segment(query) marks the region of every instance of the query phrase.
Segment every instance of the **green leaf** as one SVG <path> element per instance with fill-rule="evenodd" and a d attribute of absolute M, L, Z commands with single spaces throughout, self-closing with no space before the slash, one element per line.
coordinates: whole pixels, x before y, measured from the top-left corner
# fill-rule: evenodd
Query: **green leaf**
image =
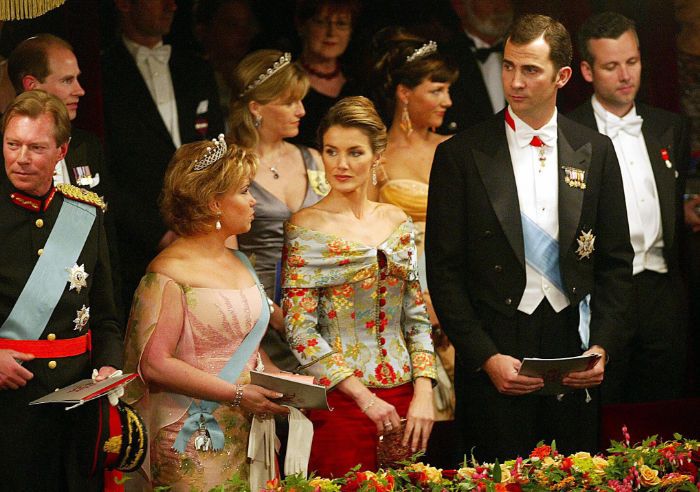
<path fill-rule="evenodd" d="M 493 466 L 492 473 L 493 479 L 495 483 L 500 483 L 502 478 L 502 474 L 500 465 L 498 459 L 496 459 Z"/>

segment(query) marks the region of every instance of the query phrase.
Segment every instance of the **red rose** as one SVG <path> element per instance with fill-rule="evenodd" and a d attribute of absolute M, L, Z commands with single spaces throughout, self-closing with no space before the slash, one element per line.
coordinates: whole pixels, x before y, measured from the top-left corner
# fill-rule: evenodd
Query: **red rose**
<path fill-rule="evenodd" d="M 684 462 L 676 471 L 684 475 L 688 475 L 693 477 L 694 482 L 696 478 L 698 473 L 698 468 L 694 463 L 690 462 Z"/>

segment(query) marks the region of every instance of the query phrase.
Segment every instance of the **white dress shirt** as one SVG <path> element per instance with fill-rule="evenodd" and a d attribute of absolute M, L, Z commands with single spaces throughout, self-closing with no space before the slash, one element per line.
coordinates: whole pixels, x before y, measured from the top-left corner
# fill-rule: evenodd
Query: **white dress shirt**
<path fill-rule="evenodd" d="M 610 137 L 614 145 L 622 175 L 631 242 L 635 254 L 633 264 L 633 275 L 649 269 L 663 274 L 668 271 L 663 255 L 663 234 L 660 208 L 655 180 L 644 137 L 641 131 L 642 118 L 638 116 L 634 106 L 626 115 L 621 118 L 607 111 L 593 95 L 591 100 L 596 121 L 599 132 Z"/>
<path fill-rule="evenodd" d="M 141 45 L 123 36 L 124 45 L 133 57 L 155 103 L 176 148 L 180 147 L 181 141 L 179 129 L 177 105 L 170 71 L 168 63 L 170 54 L 170 46 L 166 46 L 161 42 L 152 48 Z"/>
<path fill-rule="evenodd" d="M 491 52 L 483 64 L 477 60 L 494 112 L 494 114 L 500 112 L 505 106 L 505 99 L 501 77 L 502 65 L 502 53 Z M 488 48 L 492 46 L 477 37 L 472 35 L 465 30 L 466 35 L 473 40 L 474 44 L 477 49 L 482 48 Z"/>
<path fill-rule="evenodd" d="M 557 241 L 559 232 L 558 213 L 558 163 L 557 140 L 557 113 L 556 108 L 551 119 L 541 128 L 536 131 L 520 119 L 508 108 L 515 126 L 515 131 L 505 122 L 506 133 L 516 184 L 520 211 Z M 559 312 L 570 304 L 566 295 L 535 269 L 526 262 L 526 287 L 517 310 L 531 315 L 545 297 L 555 312 Z M 544 166 L 540 160 L 539 149 L 529 144 L 535 134 L 545 143 L 544 152 L 545 159 Z"/>

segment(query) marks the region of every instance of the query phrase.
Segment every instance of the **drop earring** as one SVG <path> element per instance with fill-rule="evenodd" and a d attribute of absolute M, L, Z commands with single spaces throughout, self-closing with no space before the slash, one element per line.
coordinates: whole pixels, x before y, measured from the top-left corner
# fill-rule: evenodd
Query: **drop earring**
<path fill-rule="evenodd" d="M 376 161 L 375 161 L 372 166 L 371 171 L 371 177 L 372 185 L 375 186 L 377 185 L 377 167 L 378 165 Z"/>
<path fill-rule="evenodd" d="M 217 219 L 215 224 L 215 228 L 217 231 L 221 230 L 222 226 L 220 220 L 221 213 L 219 212 L 217 215 Z"/>
<path fill-rule="evenodd" d="M 256 115 L 254 118 L 254 126 L 256 129 L 261 127 L 262 121 L 262 116 L 260 115 Z"/>
<path fill-rule="evenodd" d="M 400 127 L 405 133 L 409 137 L 413 130 L 412 124 L 408 110 L 408 102 L 405 101 L 401 117 Z"/>

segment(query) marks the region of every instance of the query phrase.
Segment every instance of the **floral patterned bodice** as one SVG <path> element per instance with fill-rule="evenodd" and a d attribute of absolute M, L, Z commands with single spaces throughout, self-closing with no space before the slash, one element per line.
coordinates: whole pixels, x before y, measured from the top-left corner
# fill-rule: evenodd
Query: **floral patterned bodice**
<path fill-rule="evenodd" d="M 418 377 L 435 378 L 435 357 L 431 336 L 431 329 L 417 275 L 416 252 L 412 222 L 408 219 L 396 228 L 389 237 L 375 248 L 327 233 L 315 231 L 291 224 L 285 224 L 285 246 L 283 256 L 283 307 L 288 340 L 293 352 L 306 372 L 315 376 L 322 384 L 333 386 L 353 374 L 369 387 L 393 387 L 409 382 Z"/>

